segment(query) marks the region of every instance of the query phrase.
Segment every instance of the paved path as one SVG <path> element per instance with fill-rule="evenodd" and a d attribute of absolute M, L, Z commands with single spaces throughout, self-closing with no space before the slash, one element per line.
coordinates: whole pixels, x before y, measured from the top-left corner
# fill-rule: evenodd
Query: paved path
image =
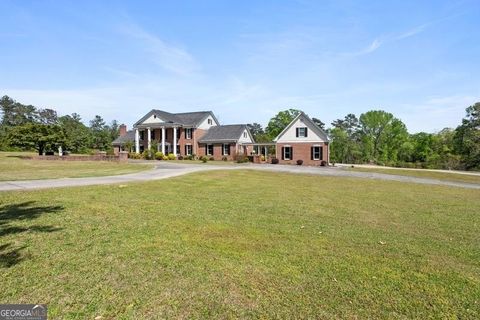
<path fill-rule="evenodd" d="M 75 186 L 99 185 L 108 184 L 119 184 L 131 182 L 156 180 L 169 178 L 195 172 L 213 170 L 236 170 L 243 169 L 301 174 L 363 178 L 397 181 L 404 182 L 425 184 L 450 186 L 474 189 L 480 189 L 480 184 L 475 184 L 405 176 L 376 173 L 350 171 L 339 168 L 312 167 L 288 165 L 275 165 L 267 164 L 257 165 L 253 164 L 233 165 L 222 165 L 182 164 L 165 162 L 161 162 L 156 165 L 154 169 L 125 175 L 98 177 L 74 178 L 51 179 L 45 180 L 11 181 L 0 182 L 0 191 L 25 190 Z"/>

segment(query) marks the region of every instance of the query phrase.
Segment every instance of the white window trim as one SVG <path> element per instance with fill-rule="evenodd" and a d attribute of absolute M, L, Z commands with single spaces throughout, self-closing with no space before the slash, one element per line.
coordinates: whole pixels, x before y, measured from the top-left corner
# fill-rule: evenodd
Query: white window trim
<path fill-rule="evenodd" d="M 291 151 L 292 147 L 290 146 L 284 146 L 283 149 L 283 159 L 286 160 L 293 160 L 290 158 L 291 156 Z M 290 148 L 290 154 L 289 158 L 286 157 L 286 149 L 289 148 Z"/>
<path fill-rule="evenodd" d="M 227 156 L 229 154 L 225 152 L 227 150 L 224 148 L 228 147 L 230 150 L 230 144 L 223 144 L 222 147 L 222 154 L 223 156 Z"/>
<path fill-rule="evenodd" d="M 206 155 L 212 156 L 214 152 L 214 145 L 212 144 L 207 144 L 207 153 Z M 210 146 L 212 146 L 212 153 L 209 152 Z"/>
<path fill-rule="evenodd" d="M 192 128 L 185 128 L 185 139 L 189 139 L 188 140 L 192 139 Z"/>
<path fill-rule="evenodd" d="M 321 160 L 321 146 L 315 146 L 314 144 L 313 149 L 314 147 L 313 154 L 313 160 Z M 318 148 L 318 158 L 315 157 L 315 148 Z"/>
<path fill-rule="evenodd" d="M 187 148 L 186 153 L 186 155 L 192 155 L 193 153 L 193 148 L 191 144 L 186 144 L 186 150 Z M 190 147 L 190 153 L 188 150 Z"/>
<path fill-rule="evenodd" d="M 306 134 L 307 128 L 305 127 L 298 127 L 298 136 L 299 138 L 303 138 L 307 137 Z M 301 132 L 303 129 L 303 134 L 301 134 Z"/>

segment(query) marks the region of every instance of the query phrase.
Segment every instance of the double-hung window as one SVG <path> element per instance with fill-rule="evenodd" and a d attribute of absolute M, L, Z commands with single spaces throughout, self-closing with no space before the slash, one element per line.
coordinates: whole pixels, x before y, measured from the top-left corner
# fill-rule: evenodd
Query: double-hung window
<path fill-rule="evenodd" d="M 185 131 L 185 139 L 192 139 L 192 128 L 186 128 Z"/>
<path fill-rule="evenodd" d="M 214 145 L 212 144 L 208 144 L 206 147 L 206 155 L 213 155 L 214 153 Z"/>
<path fill-rule="evenodd" d="M 311 150 L 312 155 L 312 160 L 323 160 L 323 147 L 319 146 L 313 146 Z"/>
<path fill-rule="evenodd" d="M 307 137 L 308 135 L 308 131 L 307 127 L 299 127 L 297 128 L 296 129 L 296 137 Z"/>
<path fill-rule="evenodd" d="M 185 155 L 192 155 L 192 145 L 187 144 L 186 146 L 185 144 Z"/>
<path fill-rule="evenodd" d="M 293 154 L 293 148 L 290 146 L 286 146 L 284 147 L 283 148 L 283 160 L 292 160 Z"/>
<path fill-rule="evenodd" d="M 228 144 L 223 144 L 223 153 L 224 157 L 226 155 L 230 155 L 230 145 Z"/>

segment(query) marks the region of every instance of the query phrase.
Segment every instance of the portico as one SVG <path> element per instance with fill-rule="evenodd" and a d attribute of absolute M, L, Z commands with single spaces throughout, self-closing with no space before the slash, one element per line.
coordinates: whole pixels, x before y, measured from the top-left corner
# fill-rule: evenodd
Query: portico
<path fill-rule="evenodd" d="M 153 140 L 158 144 L 157 151 L 160 151 L 164 154 L 172 153 L 177 157 L 178 149 L 178 144 L 182 129 L 181 124 L 172 124 L 170 123 L 166 124 L 154 123 L 156 124 L 140 125 L 135 128 L 135 151 L 139 154 L 142 150 L 140 149 L 147 150 L 151 149 Z"/>

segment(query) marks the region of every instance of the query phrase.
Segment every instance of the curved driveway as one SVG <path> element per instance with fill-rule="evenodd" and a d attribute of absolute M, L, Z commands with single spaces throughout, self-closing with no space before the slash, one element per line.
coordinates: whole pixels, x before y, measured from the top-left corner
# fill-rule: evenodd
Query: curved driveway
<path fill-rule="evenodd" d="M 156 180 L 169 178 L 195 172 L 213 170 L 234 170 L 243 169 L 301 174 L 363 178 L 395 181 L 435 185 L 440 185 L 458 187 L 473 189 L 480 189 L 480 184 L 474 184 L 405 176 L 394 175 L 378 173 L 358 172 L 343 170 L 339 168 L 326 167 L 314 167 L 287 165 L 253 164 L 231 165 L 215 165 L 191 164 L 187 163 L 183 164 L 164 162 L 159 162 L 154 169 L 125 175 L 98 177 L 70 178 L 39 180 L 17 181 L 8 181 L 0 182 L 0 191 L 25 190 L 50 188 L 76 186 L 81 186 L 111 184 L 119 184 L 132 182 Z"/>

